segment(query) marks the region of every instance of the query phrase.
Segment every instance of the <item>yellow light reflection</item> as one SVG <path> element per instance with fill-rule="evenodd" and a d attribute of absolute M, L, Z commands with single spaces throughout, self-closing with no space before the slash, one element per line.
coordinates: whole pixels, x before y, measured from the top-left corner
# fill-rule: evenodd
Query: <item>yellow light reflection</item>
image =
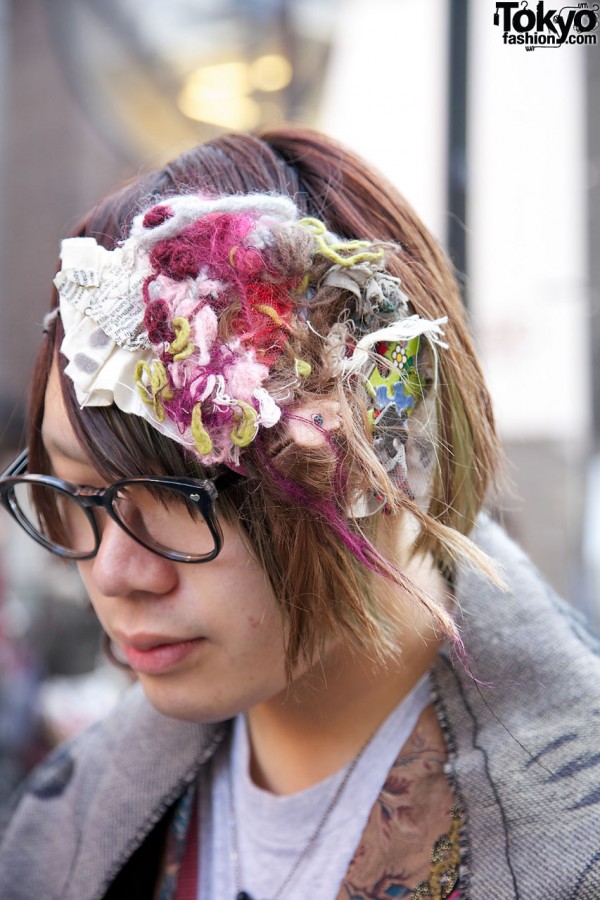
<path fill-rule="evenodd" d="M 248 92 L 248 65 L 243 62 L 230 62 L 200 67 L 189 74 L 186 80 L 186 86 L 195 86 L 199 90 L 211 92 L 244 94 Z"/>
<path fill-rule="evenodd" d="M 249 95 L 248 71 L 246 64 L 239 62 L 232 62 L 199 68 L 189 74 L 178 98 L 178 106 L 187 117 L 226 128 L 239 129 L 249 129 L 254 127 L 260 122 L 260 107 Z"/>
<path fill-rule="evenodd" d="M 284 57 L 275 53 L 257 58 L 249 67 L 249 79 L 254 89 L 266 92 L 274 92 L 284 89 L 292 80 L 292 68 L 290 62 Z"/>
<path fill-rule="evenodd" d="M 256 127 L 260 120 L 260 109 L 258 105 L 252 98 L 243 96 L 201 97 L 185 88 L 180 94 L 178 101 L 179 109 L 189 118 L 226 128 L 246 130 Z"/>
<path fill-rule="evenodd" d="M 253 90 L 264 92 L 276 92 L 287 86 L 292 79 L 292 69 L 288 60 L 278 54 L 261 56 L 249 65 L 244 62 L 230 62 L 201 67 L 191 72 L 187 77 L 178 97 L 178 106 L 182 113 L 189 118 L 232 129 L 250 129 L 256 127 L 261 119 L 261 108 L 251 95 Z"/>

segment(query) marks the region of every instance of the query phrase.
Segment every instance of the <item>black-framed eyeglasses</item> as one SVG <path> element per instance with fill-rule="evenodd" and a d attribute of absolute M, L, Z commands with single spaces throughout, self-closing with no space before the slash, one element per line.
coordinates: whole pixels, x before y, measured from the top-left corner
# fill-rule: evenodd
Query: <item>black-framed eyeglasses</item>
<path fill-rule="evenodd" d="M 223 542 L 222 533 L 213 508 L 219 493 L 242 477 L 232 471 L 207 480 L 178 477 L 134 477 L 121 480 L 103 489 L 74 485 L 53 476 L 27 474 L 28 452 L 23 450 L 0 476 L 0 502 L 31 538 L 58 556 L 73 560 L 92 559 L 100 548 L 103 515 L 107 515 L 138 543 L 160 556 L 179 562 L 201 563 L 213 560 L 220 552 Z"/>

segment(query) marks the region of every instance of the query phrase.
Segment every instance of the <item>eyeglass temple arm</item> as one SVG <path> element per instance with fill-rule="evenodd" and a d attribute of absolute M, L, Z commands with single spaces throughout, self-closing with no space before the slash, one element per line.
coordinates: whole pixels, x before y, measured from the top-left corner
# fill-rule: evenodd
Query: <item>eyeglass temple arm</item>
<path fill-rule="evenodd" d="M 25 449 L 13 460 L 4 472 L 0 476 L 0 480 L 10 477 L 22 474 L 26 471 L 28 462 L 28 450 Z"/>

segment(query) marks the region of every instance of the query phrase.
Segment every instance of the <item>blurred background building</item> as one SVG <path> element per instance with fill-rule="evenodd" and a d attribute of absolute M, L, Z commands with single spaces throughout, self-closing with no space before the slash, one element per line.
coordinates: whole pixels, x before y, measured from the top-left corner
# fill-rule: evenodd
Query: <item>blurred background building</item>
<path fill-rule="evenodd" d="M 294 121 L 318 127 L 356 148 L 398 185 L 451 254 L 459 272 L 474 331 L 493 394 L 513 486 L 501 500 L 503 519 L 553 585 L 598 626 L 600 617 L 600 53 L 595 44 L 526 49 L 505 43 L 489 0 L 168 0 L 0 0 L 0 456 L 5 460 L 22 443 L 27 389 L 60 241 L 87 207 L 115 184 L 220 131 Z M 47 745 L 104 708 L 118 688 L 107 675 L 97 682 L 56 682 L 58 676 L 83 677 L 98 661 L 98 633 L 75 576 L 19 538 L 4 515 L 0 523 L 0 749 L 8 761 L 0 771 L 0 793 Z M 43 729 L 31 711 L 41 707 Z"/>

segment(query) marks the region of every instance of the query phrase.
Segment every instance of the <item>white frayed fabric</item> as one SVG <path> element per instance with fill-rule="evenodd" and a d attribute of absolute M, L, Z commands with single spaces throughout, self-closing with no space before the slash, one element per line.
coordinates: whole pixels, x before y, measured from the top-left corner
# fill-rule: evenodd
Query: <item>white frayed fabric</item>
<path fill-rule="evenodd" d="M 143 280 L 136 277 L 136 290 L 132 289 L 132 278 L 123 265 L 124 255 L 121 250 L 109 251 L 101 247 L 91 237 L 63 240 L 61 255 L 63 268 L 54 279 L 59 295 L 64 334 L 61 351 L 70 360 L 64 372 L 73 380 L 79 406 L 108 406 L 114 403 L 125 412 L 141 416 L 157 424 L 134 386 L 136 364 L 141 360 L 151 361 L 154 355 L 143 330 L 143 304 L 138 286 Z"/>
<path fill-rule="evenodd" d="M 60 314 L 60 310 L 58 306 L 57 306 L 43 316 L 42 329 L 44 334 L 48 333 L 54 324 L 56 320 Z"/>
<path fill-rule="evenodd" d="M 258 388 L 254 390 L 253 395 L 257 400 L 259 404 L 259 413 L 258 424 L 268 428 L 272 427 L 277 424 L 281 417 L 281 410 L 269 392 L 263 388 Z"/>
<path fill-rule="evenodd" d="M 343 361 L 343 370 L 345 374 L 352 374 L 363 368 L 369 361 L 370 357 L 368 351 L 379 342 L 407 342 L 415 337 L 422 336 L 428 340 L 437 359 L 437 347 L 447 349 L 448 345 L 443 339 L 444 332 L 441 326 L 448 322 L 447 316 L 434 320 L 424 319 L 416 314 L 401 319 L 383 328 L 362 337 L 357 343 L 352 355 Z M 437 366 L 433 366 L 436 371 Z"/>
<path fill-rule="evenodd" d="M 144 226 L 145 212 L 135 217 L 132 224 L 131 237 L 143 247 L 153 245 L 158 241 L 171 238 L 181 233 L 182 229 L 204 216 L 214 213 L 237 213 L 258 211 L 264 215 L 272 215 L 279 220 L 283 219 L 292 222 L 297 221 L 298 211 L 292 199 L 288 197 L 263 193 L 246 194 L 215 198 L 204 198 L 193 195 L 181 195 L 161 200 L 160 205 L 173 212 L 173 216 L 160 224 L 149 229 Z"/>

